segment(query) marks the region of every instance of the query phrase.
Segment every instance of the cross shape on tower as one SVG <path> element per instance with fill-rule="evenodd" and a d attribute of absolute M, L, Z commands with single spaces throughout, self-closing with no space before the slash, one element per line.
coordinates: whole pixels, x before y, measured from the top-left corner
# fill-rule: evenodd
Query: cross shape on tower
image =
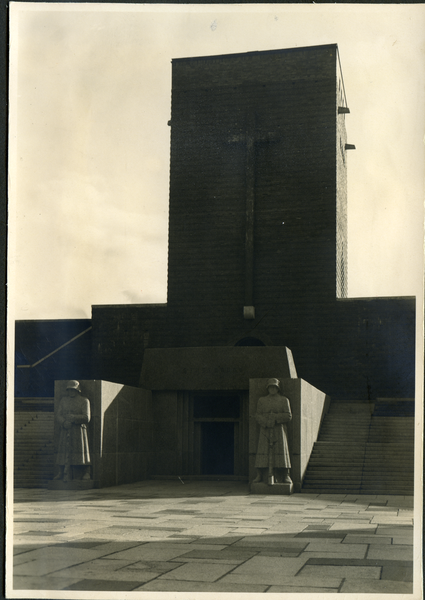
<path fill-rule="evenodd" d="M 245 319 L 255 319 L 255 313 L 253 293 L 254 265 L 254 220 L 255 198 L 255 164 L 256 146 L 262 143 L 269 143 L 278 139 L 275 132 L 264 132 L 259 130 L 256 125 L 256 116 L 254 111 L 248 114 L 246 121 L 246 131 L 240 133 L 232 136 L 228 140 L 229 143 L 236 143 L 246 145 L 246 162 L 245 166 L 246 176 L 246 223 L 245 246 L 245 285 L 243 314 Z"/>

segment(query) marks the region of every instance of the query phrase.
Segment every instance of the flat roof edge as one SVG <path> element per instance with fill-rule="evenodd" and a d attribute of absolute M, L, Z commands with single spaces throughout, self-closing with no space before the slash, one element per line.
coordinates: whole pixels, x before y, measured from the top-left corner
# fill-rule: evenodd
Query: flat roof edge
<path fill-rule="evenodd" d="M 84 321 L 90 322 L 92 317 L 78 317 L 74 318 L 70 317 L 71 318 L 45 318 L 23 319 L 15 319 L 14 323 L 33 323 L 37 322 L 50 323 L 59 323 L 80 322 L 86 322 Z"/>
<path fill-rule="evenodd" d="M 126 303 L 124 304 L 106 304 L 92 305 L 92 309 L 105 308 L 135 308 L 166 307 L 169 305 L 166 303 L 156 303 L 136 304 Z"/>
<path fill-rule="evenodd" d="M 415 295 L 411 296 L 382 296 L 360 297 L 336 298 L 337 302 L 343 302 L 364 301 L 387 300 L 416 300 L 416 296 Z"/>
<path fill-rule="evenodd" d="M 171 60 L 172 63 L 177 62 L 181 62 L 195 60 L 215 60 L 219 59 L 243 56 L 256 56 L 260 54 L 270 54 L 289 53 L 298 51 L 313 50 L 317 49 L 334 48 L 338 49 L 338 43 L 334 43 L 332 44 L 327 44 L 311 46 L 295 47 L 279 49 L 269 50 L 247 51 L 249 52 L 234 53 L 215 55 L 199 56 L 175 58 Z"/>

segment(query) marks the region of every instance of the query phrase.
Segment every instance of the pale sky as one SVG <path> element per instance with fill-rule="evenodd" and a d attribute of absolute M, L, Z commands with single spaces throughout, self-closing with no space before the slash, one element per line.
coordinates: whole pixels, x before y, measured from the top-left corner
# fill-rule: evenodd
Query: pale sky
<path fill-rule="evenodd" d="M 349 296 L 420 295 L 422 284 L 424 173 L 425 5 L 136 5 L 11 3 L 10 175 L 9 264 L 10 307 L 16 319 L 90 318 L 92 304 L 110 304 L 166 302 L 169 160 L 171 84 L 171 59 L 177 58 L 338 43 L 350 114 L 346 118 L 348 142 L 357 145 L 348 155 L 348 236 Z"/>

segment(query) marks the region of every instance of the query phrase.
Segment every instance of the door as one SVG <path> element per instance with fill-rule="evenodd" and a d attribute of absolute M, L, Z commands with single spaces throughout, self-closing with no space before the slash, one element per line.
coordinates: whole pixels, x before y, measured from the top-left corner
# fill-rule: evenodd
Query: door
<path fill-rule="evenodd" d="M 191 412 L 193 426 L 188 429 L 193 431 L 194 469 L 194 474 L 207 475 L 246 476 L 248 472 L 248 437 L 247 414 L 247 394 L 243 392 L 218 393 L 218 392 L 206 393 L 191 393 Z"/>
<path fill-rule="evenodd" d="M 234 436 L 234 423 L 230 422 L 207 422 L 200 422 L 201 431 L 200 440 L 200 470 L 202 475 L 234 475 L 234 453 L 235 449 Z"/>

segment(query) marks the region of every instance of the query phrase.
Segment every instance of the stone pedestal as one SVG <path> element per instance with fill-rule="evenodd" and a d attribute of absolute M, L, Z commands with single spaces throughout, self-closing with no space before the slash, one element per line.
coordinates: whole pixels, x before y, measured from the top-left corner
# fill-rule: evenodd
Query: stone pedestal
<path fill-rule="evenodd" d="M 289 495 L 293 493 L 293 483 L 276 483 L 271 485 L 261 482 L 257 483 L 251 483 L 250 490 L 252 494 L 280 495 Z"/>
<path fill-rule="evenodd" d="M 94 480 L 73 480 L 66 482 L 62 480 L 53 480 L 48 483 L 48 490 L 88 490 L 94 488 Z"/>

